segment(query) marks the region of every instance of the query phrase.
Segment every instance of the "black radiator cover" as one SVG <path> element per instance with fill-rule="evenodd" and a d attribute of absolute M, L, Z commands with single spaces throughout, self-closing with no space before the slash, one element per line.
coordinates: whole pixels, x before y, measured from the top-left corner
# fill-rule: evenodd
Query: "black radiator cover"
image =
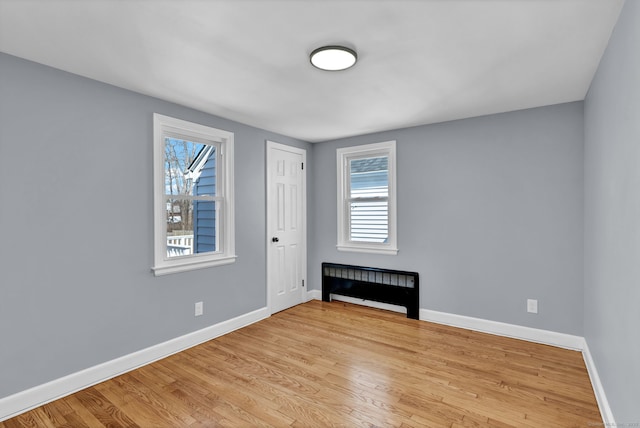
<path fill-rule="evenodd" d="M 331 294 L 341 295 L 402 306 L 406 308 L 408 318 L 419 319 L 419 273 L 413 272 L 349 265 L 324 262 L 322 266 L 322 301 L 331 301 Z"/>

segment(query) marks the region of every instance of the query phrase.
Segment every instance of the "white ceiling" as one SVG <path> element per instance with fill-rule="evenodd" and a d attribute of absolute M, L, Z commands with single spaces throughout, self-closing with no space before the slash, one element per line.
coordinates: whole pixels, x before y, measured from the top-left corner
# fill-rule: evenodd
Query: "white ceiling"
<path fill-rule="evenodd" d="M 247 124 L 313 142 L 416 125 L 426 124 L 584 99 L 624 0 L 296 0 L 0 0 L 0 51 Z M 359 60 L 354 68 L 341 72 L 322 72 L 309 64 L 308 53 L 324 44 L 343 44 L 358 51 Z"/>

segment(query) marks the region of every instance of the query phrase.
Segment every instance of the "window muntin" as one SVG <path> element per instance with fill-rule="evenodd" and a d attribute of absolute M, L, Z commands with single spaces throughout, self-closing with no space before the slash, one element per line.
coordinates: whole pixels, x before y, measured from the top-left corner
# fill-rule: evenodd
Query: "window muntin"
<path fill-rule="evenodd" d="M 338 250 L 357 251 L 390 254 L 397 254 L 395 208 L 395 141 L 337 149 L 338 176 Z"/>
<path fill-rule="evenodd" d="M 232 167 L 233 133 L 155 114 L 154 119 L 154 139 L 155 215 L 154 273 L 158 275 L 229 263 L 235 261 L 234 246 L 233 213 L 233 172 Z"/>

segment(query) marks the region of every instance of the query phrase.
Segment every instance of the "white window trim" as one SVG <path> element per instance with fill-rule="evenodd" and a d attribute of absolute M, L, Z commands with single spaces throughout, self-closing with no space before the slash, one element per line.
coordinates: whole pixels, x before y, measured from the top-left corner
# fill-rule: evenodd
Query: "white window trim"
<path fill-rule="evenodd" d="M 154 264 L 151 269 L 156 276 L 233 263 L 237 257 L 235 253 L 234 192 L 234 133 L 154 113 L 153 170 L 154 190 Z M 196 254 L 168 259 L 166 245 L 167 240 L 166 227 L 166 202 L 164 172 L 164 161 L 165 143 L 164 136 L 168 134 L 180 135 L 189 138 L 220 143 L 220 155 L 222 159 L 221 165 L 223 178 L 220 190 L 224 199 L 222 206 L 222 218 L 220 230 L 222 237 L 221 249 L 217 252 Z"/>
<path fill-rule="evenodd" d="M 360 252 L 378 254 L 397 255 L 398 251 L 397 244 L 397 214 L 396 191 L 396 140 L 384 142 L 337 149 L 337 249 L 341 251 Z M 348 201 L 349 195 L 349 160 L 355 158 L 370 157 L 387 156 L 388 160 L 389 181 L 388 212 L 388 229 L 389 235 L 386 243 L 353 242 L 349 238 L 349 205 Z"/>

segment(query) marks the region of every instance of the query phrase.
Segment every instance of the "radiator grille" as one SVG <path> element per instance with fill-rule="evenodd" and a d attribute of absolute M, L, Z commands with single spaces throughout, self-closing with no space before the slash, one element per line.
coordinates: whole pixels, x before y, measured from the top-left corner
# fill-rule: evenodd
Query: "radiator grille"
<path fill-rule="evenodd" d="M 398 305 L 406 307 L 408 318 L 418 319 L 419 305 L 419 276 L 417 272 L 400 271 L 387 269 L 337 264 L 333 263 L 322 263 L 322 289 L 324 301 L 330 301 L 331 294 L 335 294 Z"/>

